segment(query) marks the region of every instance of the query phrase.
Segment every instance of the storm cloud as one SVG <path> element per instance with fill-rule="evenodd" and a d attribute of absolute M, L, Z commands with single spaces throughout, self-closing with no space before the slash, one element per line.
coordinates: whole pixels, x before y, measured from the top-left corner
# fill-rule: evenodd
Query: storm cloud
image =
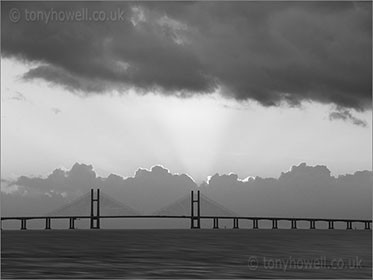
<path fill-rule="evenodd" d="M 357 118 L 351 114 L 351 112 L 345 109 L 341 108 L 337 108 L 337 110 L 331 113 L 330 112 L 329 119 L 332 120 L 339 120 L 348 121 L 354 124 L 359 126 L 366 127 L 367 125 L 367 123 L 365 121 L 358 118 Z"/>
<path fill-rule="evenodd" d="M 305 101 L 312 101 L 339 106 L 348 109 L 365 110 L 371 108 L 371 46 L 371 2 L 216 2 L 124 2 L 107 3 L 93 2 L 41 2 L 37 3 L 15 2 L 2 2 L 2 48 L 4 57 L 12 57 L 36 64 L 33 68 L 23 75 L 25 79 L 42 79 L 66 88 L 71 91 L 84 94 L 105 93 L 114 90 L 124 91 L 129 88 L 134 88 L 143 93 L 154 91 L 167 95 L 183 95 L 206 94 L 218 91 L 224 96 L 238 100 L 254 100 L 266 106 L 276 106 L 284 102 L 295 106 Z M 109 13 L 118 9 L 124 11 L 124 20 L 99 22 L 87 21 L 61 22 L 25 21 L 25 11 L 49 11 L 53 8 L 57 11 L 75 11 L 85 8 Z M 21 19 L 16 23 L 10 21 L 9 14 L 15 7 L 20 11 Z"/>

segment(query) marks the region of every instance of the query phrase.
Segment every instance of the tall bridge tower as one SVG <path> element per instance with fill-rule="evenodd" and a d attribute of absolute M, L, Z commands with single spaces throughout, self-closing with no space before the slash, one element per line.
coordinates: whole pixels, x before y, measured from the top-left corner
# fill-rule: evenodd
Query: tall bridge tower
<path fill-rule="evenodd" d="M 94 189 L 91 189 L 91 205 L 90 224 L 90 228 L 93 229 L 100 229 L 100 189 L 97 189 L 96 192 L 96 196 L 94 196 Z M 96 210 L 95 208 L 96 205 Z"/>
<path fill-rule="evenodd" d="M 200 192 L 198 189 L 196 199 L 192 190 L 191 192 L 191 229 L 200 229 Z M 196 212 L 194 207 L 196 204 L 197 210 L 196 208 Z"/>

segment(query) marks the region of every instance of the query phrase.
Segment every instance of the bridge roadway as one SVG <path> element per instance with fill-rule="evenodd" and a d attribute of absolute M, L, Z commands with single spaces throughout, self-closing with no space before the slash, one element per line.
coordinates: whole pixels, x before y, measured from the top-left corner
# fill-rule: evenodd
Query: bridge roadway
<path fill-rule="evenodd" d="M 45 229 L 51 229 L 51 220 L 60 219 L 69 219 L 70 222 L 69 229 L 75 229 L 74 222 L 78 219 L 88 219 L 95 220 L 106 219 L 129 218 L 137 218 L 135 219 L 143 218 L 147 219 L 151 218 L 179 219 L 187 219 L 194 220 L 211 219 L 213 222 L 213 229 L 219 229 L 218 220 L 233 220 L 233 228 L 238 229 L 239 227 L 239 220 L 251 220 L 253 223 L 253 229 L 259 229 L 259 221 L 267 220 L 268 221 L 272 221 L 272 229 L 278 229 L 278 221 L 287 221 L 291 222 L 291 229 L 297 229 L 297 221 L 305 221 L 310 223 L 310 229 L 316 229 L 316 222 L 328 222 L 328 229 L 334 229 L 334 222 L 343 222 L 347 225 L 346 229 L 352 229 L 352 223 L 363 223 L 366 230 L 370 230 L 371 226 L 372 220 L 358 219 L 341 219 L 319 218 L 297 218 L 293 217 L 289 218 L 285 217 L 264 217 L 242 216 L 202 216 L 180 215 L 104 215 L 100 216 L 80 215 L 75 216 L 25 216 L 1 217 L 1 221 L 12 220 L 17 220 L 21 221 L 21 230 L 26 230 L 26 220 L 46 220 L 46 225 Z"/>

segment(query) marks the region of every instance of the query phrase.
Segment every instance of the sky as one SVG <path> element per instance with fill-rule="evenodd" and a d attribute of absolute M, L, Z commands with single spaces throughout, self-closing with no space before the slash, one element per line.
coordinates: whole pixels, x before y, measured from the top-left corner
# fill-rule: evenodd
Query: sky
<path fill-rule="evenodd" d="M 41 81 L 23 81 L 20 77 L 29 68 L 18 61 L 6 58 L 2 63 L 2 178 L 15 178 L 22 175 L 46 175 L 56 168 L 69 168 L 76 162 L 93 164 L 99 175 L 114 173 L 130 177 L 140 167 L 148 168 L 159 163 L 177 173 L 187 173 L 200 182 L 217 172 L 224 173 L 234 172 L 244 178 L 248 176 L 277 177 L 293 165 L 302 162 L 327 165 L 335 175 L 349 173 L 359 170 L 371 170 L 371 111 L 354 112 L 354 116 L 366 122 L 366 126 L 356 125 L 347 120 L 330 120 L 329 114 L 332 106 L 310 103 L 304 104 L 300 107 L 265 107 L 252 102 L 241 104 L 233 100 L 225 100 L 215 96 L 201 96 L 182 99 L 151 94 L 139 97 L 132 91 L 128 94 L 95 95 L 82 97 Z"/>
<path fill-rule="evenodd" d="M 372 171 L 372 22 L 371 2 L 171 2 L 81 2 L 77 3 L 49 2 L 28 3 L 22 2 L 2 2 L 1 109 L 1 177 L 7 192 L 31 187 L 25 183 L 20 185 L 20 178 L 46 178 L 56 170 L 67 172 L 77 163 L 90 166 L 95 174 L 105 178 L 114 173 L 124 178 L 135 176 L 139 169 L 150 170 L 154 166 L 160 166 L 172 174 L 185 174 L 197 185 L 203 185 L 215 174 L 237 174 L 237 182 L 253 176 L 280 178 L 282 173 L 291 172 L 295 166 L 324 166 L 333 178 L 365 170 Z M 67 20 L 60 16 L 84 10 L 123 15 L 107 21 Z M 365 190 L 358 195 L 366 194 L 366 181 L 360 187 Z M 47 14 L 56 12 L 54 20 Z"/>

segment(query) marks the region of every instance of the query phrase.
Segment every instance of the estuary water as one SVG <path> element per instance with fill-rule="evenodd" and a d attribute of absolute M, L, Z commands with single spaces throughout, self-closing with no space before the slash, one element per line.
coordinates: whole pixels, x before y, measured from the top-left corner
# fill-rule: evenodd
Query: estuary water
<path fill-rule="evenodd" d="M 372 279 L 372 232 L 363 230 L 315 230 L 225 229 L 214 230 L 210 229 L 188 230 L 31 230 L 24 231 L 14 230 L 2 230 L 1 235 L 1 278 L 32 278 L 36 279 L 71 278 L 232 278 L 366 278 Z"/>

